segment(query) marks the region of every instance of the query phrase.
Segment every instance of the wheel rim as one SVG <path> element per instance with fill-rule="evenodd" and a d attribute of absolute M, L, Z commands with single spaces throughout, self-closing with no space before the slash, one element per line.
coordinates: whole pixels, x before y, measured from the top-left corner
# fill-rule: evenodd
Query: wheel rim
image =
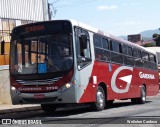
<path fill-rule="evenodd" d="M 102 91 L 100 90 L 98 90 L 97 95 L 97 105 L 102 108 L 104 105 L 104 95 Z"/>

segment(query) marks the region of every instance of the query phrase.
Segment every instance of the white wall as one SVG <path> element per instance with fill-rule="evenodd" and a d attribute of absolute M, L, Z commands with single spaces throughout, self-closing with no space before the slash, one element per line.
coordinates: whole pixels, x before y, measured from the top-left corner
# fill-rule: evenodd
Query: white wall
<path fill-rule="evenodd" d="M 47 15 L 46 10 L 47 12 L 46 8 L 46 4 L 47 4 L 46 0 L 0 0 L 0 18 L 9 18 L 13 19 L 28 20 L 37 21 L 41 21 L 45 20 Z"/>
<path fill-rule="evenodd" d="M 8 65 L 6 66 L 0 66 L 0 104 L 12 104 L 11 101 L 10 91 L 10 87 L 9 72 L 9 68 L 8 70 L 9 66 Z"/>

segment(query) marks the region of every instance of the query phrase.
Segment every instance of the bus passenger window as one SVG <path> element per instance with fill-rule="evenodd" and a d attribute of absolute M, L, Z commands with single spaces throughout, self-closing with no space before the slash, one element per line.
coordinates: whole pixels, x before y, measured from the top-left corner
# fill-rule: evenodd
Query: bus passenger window
<path fill-rule="evenodd" d="M 148 69 L 152 68 L 151 67 L 150 59 L 149 58 L 149 54 L 145 52 L 142 52 L 142 57 L 144 62 L 143 66 Z"/>
<path fill-rule="evenodd" d="M 114 41 L 111 42 L 112 46 L 111 47 L 112 51 L 119 53 L 120 53 L 120 44 Z"/>
<path fill-rule="evenodd" d="M 156 57 L 155 55 L 151 54 L 150 55 L 150 60 L 151 68 L 149 69 L 157 70 Z"/>
<path fill-rule="evenodd" d="M 105 49 L 109 50 L 109 44 L 108 39 L 106 39 L 102 38 L 102 41 L 103 49 Z"/>
<path fill-rule="evenodd" d="M 94 37 L 94 46 L 97 47 L 102 48 L 101 36 L 100 38 L 100 36 L 95 34 Z"/>
<path fill-rule="evenodd" d="M 110 42 L 111 46 L 110 44 L 111 52 L 111 61 L 114 63 L 122 64 L 123 62 L 123 55 L 121 54 L 122 52 L 122 48 L 121 43 L 117 42 L 113 40 L 111 40 Z"/>
<path fill-rule="evenodd" d="M 154 55 L 150 54 L 150 61 L 154 63 L 156 63 L 156 59 Z"/>

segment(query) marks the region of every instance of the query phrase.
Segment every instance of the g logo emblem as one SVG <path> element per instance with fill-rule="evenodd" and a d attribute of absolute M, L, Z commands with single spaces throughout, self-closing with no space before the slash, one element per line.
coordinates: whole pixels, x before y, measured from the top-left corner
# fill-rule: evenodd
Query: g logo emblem
<path fill-rule="evenodd" d="M 114 92 L 119 93 L 124 93 L 128 92 L 130 84 L 131 84 L 132 75 L 129 75 L 124 77 L 118 78 L 120 79 L 126 82 L 127 82 L 126 88 L 124 89 L 119 89 L 116 85 L 116 80 L 117 76 L 121 71 L 126 69 L 129 70 L 133 71 L 133 68 L 132 67 L 128 67 L 122 66 L 123 67 L 119 67 L 113 74 L 111 81 L 111 86 Z"/>

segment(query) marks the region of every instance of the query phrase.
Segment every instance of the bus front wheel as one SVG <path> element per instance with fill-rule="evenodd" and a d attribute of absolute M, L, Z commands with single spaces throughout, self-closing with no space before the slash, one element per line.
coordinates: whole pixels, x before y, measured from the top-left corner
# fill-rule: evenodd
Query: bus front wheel
<path fill-rule="evenodd" d="M 96 97 L 96 102 L 92 103 L 91 104 L 92 109 L 96 111 L 102 111 L 105 107 L 105 93 L 102 87 L 100 86 L 99 85 L 97 90 Z"/>
<path fill-rule="evenodd" d="M 54 113 L 57 107 L 55 105 L 51 104 L 41 104 L 41 107 L 44 112 L 48 114 L 50 114 Z"/>

